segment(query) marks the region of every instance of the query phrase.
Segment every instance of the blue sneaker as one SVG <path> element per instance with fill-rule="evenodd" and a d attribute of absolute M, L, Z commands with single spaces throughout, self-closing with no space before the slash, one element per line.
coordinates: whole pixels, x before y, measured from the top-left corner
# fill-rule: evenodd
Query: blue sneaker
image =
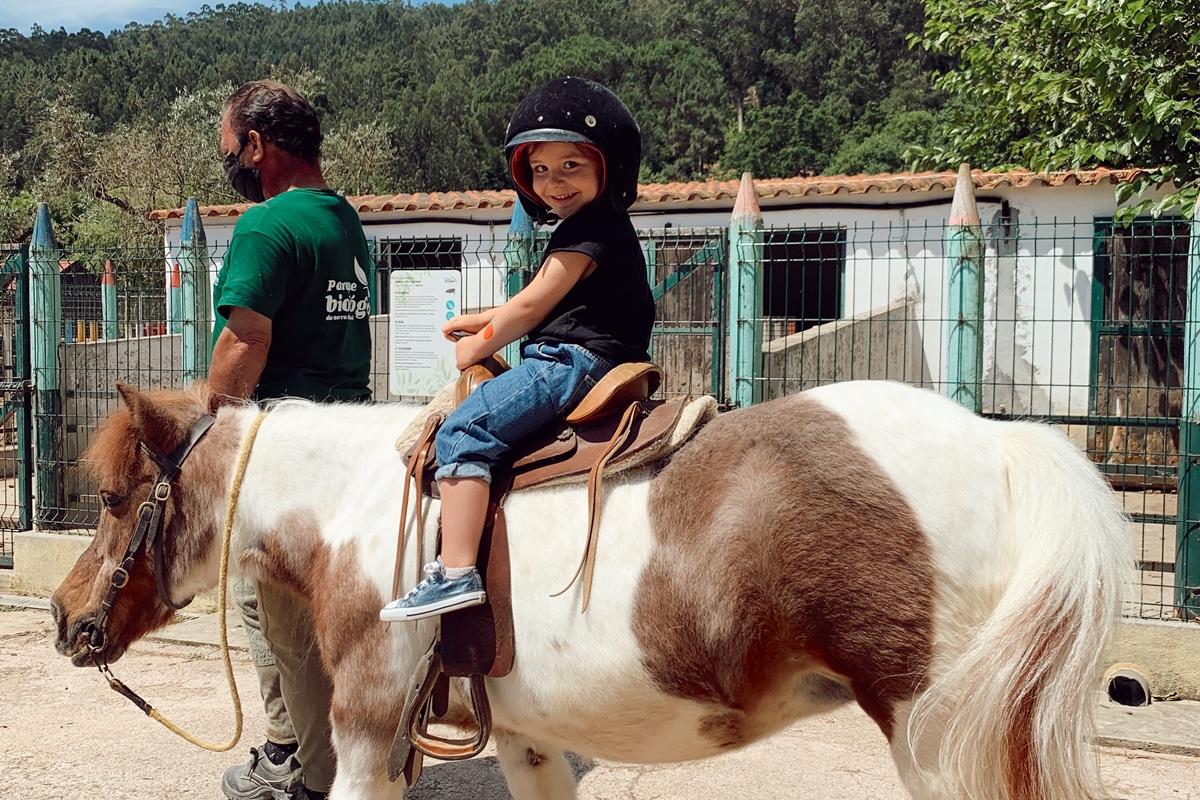
<path fill-rule="evenodd" d="M 422 567 L 427 577 L 403 597 L 388 604 L 380 611 L 380 619 L 386 622 L 417 620 L 484 603 L 486 596 L 479 573 L 474 567 L 467 575 L 460 578 L 450 578 L 446 575 L 445 568 L 439 559 Z"/>

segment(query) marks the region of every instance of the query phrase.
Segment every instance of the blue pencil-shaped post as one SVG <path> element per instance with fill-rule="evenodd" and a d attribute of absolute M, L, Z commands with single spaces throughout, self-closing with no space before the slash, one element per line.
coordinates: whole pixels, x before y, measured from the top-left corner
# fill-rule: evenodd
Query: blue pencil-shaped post
<path fill-rule="evenodd" d="M 534 227 L 531 219 L 518 199 L 514 204 L 504 252 L 505 268 L 505 299 L 511 299 L 523 289 L 533 266 Z M 516 365 L 520 360 L 520 346 L 518 341 L 505 346 L 503 355 L 510 365 Z"/>
<path fill-rule="evenodd" d="M 976 413 L 982 411 L 982 367 L 983 333 L 982 325 L 984 248 L 982 232 L 969 165 L 963 163 L 959 169 L 947 227 L 945 245 L 948 262 L 948 325 L 946 363 L 946 392 L 952 400 Z"/>
<path fill-rule="evenodd" d="M 209 366 L 211 331 L 211 290 L 209 278 L 209 259 L 205 235 L 196 198 L 188 198 L 183 221 L 180 265 L 181 288 L 180 295 L 182 347 L 182 378 L 185 386 L 207 375 Z"/>
<path fill-rule="evenodd" d="M 1184 326 L 1185 358 L 1185 372 L 1178 474 L 1177 543 L 1175 561 L 1176 604 L 1179 616 L 1185 619 L 1194 619 L 1200 615 L 1200 199 L 1193 210 L 1190 232 L 1186 310 Z"/>
<path fill-rule="evenodd" d="M 35 526 L 53 520 L 57 509 L 62 509 L 62 471 L 60 462 L 62 411 L 58 360 L 62 328 L 60 258 L 59 248 L 55 242 L 49 210 L 45 203 L 38 203 L 30 250 L 30 299 L 32 376 L 35 388 Z"/>
<path fill-rule="evenodd" d="M 102 338 L 106 340 L 114 340 L 120 338 L 118 311 L 118 299 L 115 275 L 111 260 L 106 260 L 101 280 L 102 326 Z"/>
<path fill-rule="evenodd" d="M 729 227 L 729 267 L 731 272 L 729 304 L 729 340 L 733 402 L 741 408 L 760 401 L 762 393 L 763 275 L 763 226 L 761 212 L 751 174 L 747 171 L 742 176 Z"/>
<path fill-rule="evenodd" d="M 180 263 L 177 259 L 171 263 L 168 286 L 167 307 L 167 332 L 171 334 L 181 334 L 182 326 L 182 271 Z"/>

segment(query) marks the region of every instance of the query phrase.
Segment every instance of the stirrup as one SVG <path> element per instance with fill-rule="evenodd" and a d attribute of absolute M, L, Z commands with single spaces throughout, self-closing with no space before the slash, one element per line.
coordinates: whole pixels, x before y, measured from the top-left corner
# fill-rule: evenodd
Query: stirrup
<path fill-rule="evenodd" d="M 476 729 L 474 736 L 459 739 L 439 737 L 427 731 L 432 711 L 435 689 L 442 672 L 439 634 L 419 661 L 407 692 L 399 726 L 396 732 L 388 758 L 389 781 L 394 781 L 403 774 L 408 787 L 412 787 L 421 774 L 423 756 L 443 761 L 465 760 L 479 755 L 485 748 L 490 738 L 492 727 L 491 711 L 483 676 L 478 674 L 470 676 L 470 694 Z"/>

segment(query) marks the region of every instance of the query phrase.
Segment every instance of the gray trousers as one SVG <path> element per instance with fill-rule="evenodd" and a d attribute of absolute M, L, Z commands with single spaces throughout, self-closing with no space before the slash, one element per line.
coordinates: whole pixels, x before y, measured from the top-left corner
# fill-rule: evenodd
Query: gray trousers
<path fill-rule="evenodd" d="M 278 744 L 298 744 L 297 757 L 302 766 L 305 786 L 315 791 L 328 792 L 333 782 L 335 763 L 329 722 L 332 686 L 324 670 L 315 640 L 315 628 L 308 606 L 293 595 L 269 585 L 240 578 L 234 586 L 235 604 L 239 610 L 259 680 L 266 716 L 267 738 Z"/>

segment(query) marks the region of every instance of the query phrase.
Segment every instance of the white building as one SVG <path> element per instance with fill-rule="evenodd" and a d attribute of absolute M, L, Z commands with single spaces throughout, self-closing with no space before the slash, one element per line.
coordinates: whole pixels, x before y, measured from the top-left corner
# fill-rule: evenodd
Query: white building
<path fill-rule="evenodd" d="M 1178 241 L 1188 228 L 1180 223 L 1145 224 L 1123 232 L 1112 229 L 1116 184 L 1136 178 L 1140 170 L 1097 170 L 1059 173 L 974 173 L 975 192 L 986 242 L 983 377 L 984 412 L 1077 416 L 1091 413 L 1136 414 L 1099 385 L 1132 379 L 1125 367 L 1112 362 L 1113 337 L 1125 336 L 1123 350 L 1153 350 L 1161 343 L 1133 340 L 1109 323 L 1170 307 L 1183 287 Z M 844 320 L 859 320 L 870 330 L 865 347 L 896 335 L 906 337 L 904 366 L 869 373 L 935 385 L 942 379 L 947 342 L 945 227 L 955 182 L 954 172 L 760 180 L 755 185 L 764 223 L 764 352 L 838 345 L 825 335 L 848 329 Z M 510 191 L 466 191 L 425 194 L 351 197 L 369 236 L 376 239 L 381 269 L 434 266 L 462 268 L 467 306 L 489 305 L 504 300 L 504 243 L 516 196 Z M 644 185 L 631 214 L 636 228 L 645 231 L 653 278 L 662 293 L 660 325 L 678 335 L 711 333 L 714 344 L 721 339 L 713 291 L 711 269 L 691 270 L 706 242 L 721 247 L 739 182 Z M 202 207 L 202 217 L 216 269 L 243 206 Z M 684 387 L 701 391 L 714 361 L 696 367 L 698 349 L 682 350 L 669 368 L 701 370 Z M 183 210 L 154 212 L 165 224 L 168 262 L 178 253 Z M 1143 375 L 1147 388 L 1180 386 L 1162 376 L 1181 366 L 1182 350 L 1154 375 Z M 1117 308 L 1116 296 L 1140 279 L 1143 308 Z M 773 375 L 790 388 L 850 375 Z M 1166 311 L 1168 328 L 1182 318 Z M 896 328 L 898 303 L 904 328 Z"/>

